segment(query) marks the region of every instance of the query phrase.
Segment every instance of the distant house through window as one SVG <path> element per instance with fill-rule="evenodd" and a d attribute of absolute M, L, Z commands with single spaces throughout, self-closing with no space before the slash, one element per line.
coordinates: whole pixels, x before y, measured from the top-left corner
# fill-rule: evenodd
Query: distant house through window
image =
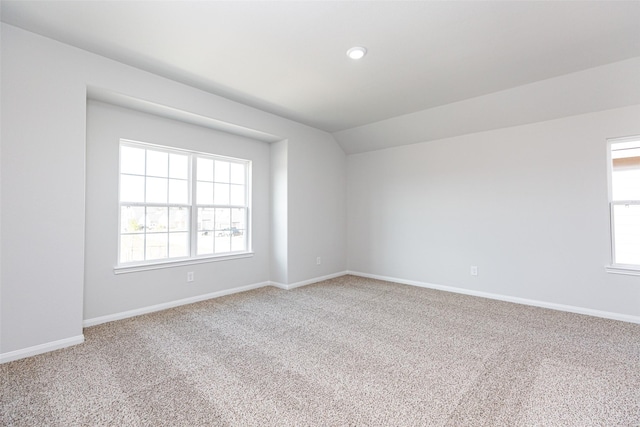
<path fill-rule="evenodd" d="M 636 137 L 613 139 L 609 141 L 610 166 L 610 205 L 612 248 L 612 267 L 617 267 L 631 271 L 635 270 L 640 274 L 640 136 Z"/>
<path fill-rule="evenodd" d="M 130 141 L 120 140 L 119 225 L 118 266 L 148 265 L 185 260 L 197 260 L 246 253 L 250 250 L 249 229 L 249 181 L 251 162 L 247 160 L 231 158 Z"/>

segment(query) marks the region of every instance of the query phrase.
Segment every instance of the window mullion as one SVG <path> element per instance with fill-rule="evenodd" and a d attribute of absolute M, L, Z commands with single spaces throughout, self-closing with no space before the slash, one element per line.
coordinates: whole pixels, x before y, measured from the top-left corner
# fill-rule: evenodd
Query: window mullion
<path fill-rule="evenodd" d="M 147 208 L 148 208 L 145 204 L 144 209 L 144 226 L 143 241 L 143 258 L 146 262 L 147 258 L 147 241 L 148 233 L 147 229 L 148 225 L 148 217 Z"/>
<path fill-rule="evenodd" d="M 189 154 L 189 164 L 190 172 L 189 170 L 190 206 L 191 211 L 190 220 L 190 256 L 193 257 L 197 256 L 197 240 L 198 236 L 197 227 L 197 220 L 198 213 L 196 196 L 197 184 L 197 156 L 193 154 Z"/>
<path fill-rule="evenodd" d="M 148 260 L 147 253 L 148 223 L 148 211 L 147 213 L 148 206 L 146 205 L 147 199 L 147 183 L 148 175 L 147 177 L 148 165 L 148 151 L 149 150 L 145 149 L 144 180 L 143 196 L 144 206 L 144 227 L 143 240 L 143 260 Z"/>

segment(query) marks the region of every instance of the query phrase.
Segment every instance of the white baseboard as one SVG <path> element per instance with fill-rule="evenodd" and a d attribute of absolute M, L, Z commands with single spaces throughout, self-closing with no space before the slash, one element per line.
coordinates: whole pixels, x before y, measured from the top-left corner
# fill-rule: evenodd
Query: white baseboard
<path fill-rule="evenodd" d="M 326 280 L 332 279 L 334 278 L 343 276 L 348 274 L 348 272 L 344 271 L 342 272 L 334 273 L 332 274 L 314 278 L 298 282 L 291 284 L 284 284 L 277 282 L 270 282 L 271 285 L 279 288 L 285 290 L 290 290 L 299 287 L 308 285 Z"/>
<path fill-rule="evenodd" d="M 547 302 L 503 295 L 454 287 L 396 278 L 352 271 L 348 271 L 347 274 L 414 286 L 480 297 L 509 302 L 561 311 L 587 315 L 597 317 L 633 323 L 640 324 L 640 317 L 636 316 L 598 310 L 568 305 Z"/>
<path fill-rule="evenodd" d="M 268 281 L 239 287 L 215 292 L 150 306 L 118 313 L 87 319 L 83 321 L 83 327 L 89 327 L 113 321 L 120 320 L 184 305 L 202 301 L 223 296 L 268 286 L 274 286 L 286 290 L 342 276 L 348 273 L 344 271 L 299 282 L 287 285 L 276 282 Z"/>
<path fill-rule="evenodd" d="M 84 335 L 80 335 L 71 337 L 26 348 L 5 353 L 0 354 L 0 364 L 9 362 L 45 353 L 83 343 L 84 341 Z"/>
<path fill-rule="evenodd" d="M 83 327 L 88 327 L 109 322 L 133 317 L 154 312 L 189 304 L 206 300 L 232 294 L 259 288 L 271 285 L 271 282 L 263 282 L 234 288 L 205 294 L 155 305 L 140 308 L 123 312 L 87 319 L 83 321 Z"/>

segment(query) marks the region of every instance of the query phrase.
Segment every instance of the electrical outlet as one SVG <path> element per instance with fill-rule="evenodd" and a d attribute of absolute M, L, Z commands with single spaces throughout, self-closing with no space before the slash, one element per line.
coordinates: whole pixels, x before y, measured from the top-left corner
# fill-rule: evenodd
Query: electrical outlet
<path fill-rule="evenodd" d="M 321 257 L 317 257 L 316 263 L 318 264 L 316 265 L 321 265 Z"/>
<path fill-rule="evenodd" d="M 187 282 L 193 282 L 194 280 L 194 272 L 188 272 L 187 275 Z"/>
<path fill-rule="evenodd" d="M 471 266 L 470 269 L 470 274 L 473 276 L 477 276 L 478 274 L 478 267 L 476 266 Z"/>

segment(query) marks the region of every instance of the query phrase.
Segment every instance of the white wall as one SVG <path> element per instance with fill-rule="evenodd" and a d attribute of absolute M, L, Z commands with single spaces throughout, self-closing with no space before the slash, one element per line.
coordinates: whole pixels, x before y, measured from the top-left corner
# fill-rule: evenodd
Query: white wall
<path fill-rule="evenodd" d="M 283 284 L 288 284 L 288 215 L 287 211 L 288 187 L 288 152 L 288 140 L 284 140 L 271 144 L 271 203 L 272 208 L 271 223 L 271 262 L 270 275 L 272 282 Z"/>
<path fill-rule="evenodd" d="M 329 254 L 329 261 L 318 268 L 313 261 L 292 267 L 294 259 L 287 259 L 286 269 L 288 284 L 346 270 L 345 170 L 338 170 L 345 162 L 345 156 L 331 135 L 317 130 L 63 44 L 2 23 L 2 151 L 2 224 L 1 329 L 0 356 L 15 355 L 81 336 L 83 315 L 85 215 L 85 134 L 87 86 L 96 87 L 138 99 L 280 137 L 288 141 L 287 178 L 289 187 L 304 187 L 306 193 L 317 195 L 317 201 L 309 207 L 299 191 L 294 191 L 281 201 L 288 217 L 287 254 Z M 316 225 L 332 222 L 338 229 L 329 236 L 326 229 Z M 162 297 L 169 299 L 181 296 L 170 292 Z M 305 229 L 304 237 L 291 232 L 296 230 Z M 326 172 L 331 170 L 332 176 L 326 180 Z M 245 281 L 255 279 L 243 275 Z"/>
<path fill-rule="evenodd" d="M 309 270 L 313 271 L 312 277 L 320 277 L 346 270 L 346 158 L 338 144 L 325 144 L 321 138 L 310 138 L 297 144 L 289 144 L 288 149 L 289 168 L 288 191 L 289 200 L 296 203 L 290 203 L 288 222 L 289 228 L 288 243 L 289 274 L 288 282 L 292 284 L 304 281 L 309 275 Z M 317 257 L 321 257 L 321 265 L 316 264 Z M 344 237 L 344 247 L 340 236 Z M 307 242 L 316 242 L 312 246 Z"/>
<path fill-rule="evenodd" d="M 1 238 L 2 267 L 2 323 L 0 349 L 2 353 L 66 339 L 77 339 L 82 333 L 82 302 L 84 227 L 85 88 L 83 82 L 75 79 L 75 64 L 62 60 L 56 63 L 55 52 L 37 41 L 29 48 L 29 40 L 16 40 L 15 33 L 2 25 L 2 167 L 2 221 Z"/>
<path fill-rule="evenodd" d="M 564 305 L 640 317 L 640 277 L 609 274 L 603 268 L 609 261 L 609 232 L 607 187 L 606 138 L 640 134 L 640 106 L 634 106 L 532 124 L 348 156 L 348 266 L 350 271 Z M 470 265 L 479 266 L 479 276 L 470 276 Z"/>

